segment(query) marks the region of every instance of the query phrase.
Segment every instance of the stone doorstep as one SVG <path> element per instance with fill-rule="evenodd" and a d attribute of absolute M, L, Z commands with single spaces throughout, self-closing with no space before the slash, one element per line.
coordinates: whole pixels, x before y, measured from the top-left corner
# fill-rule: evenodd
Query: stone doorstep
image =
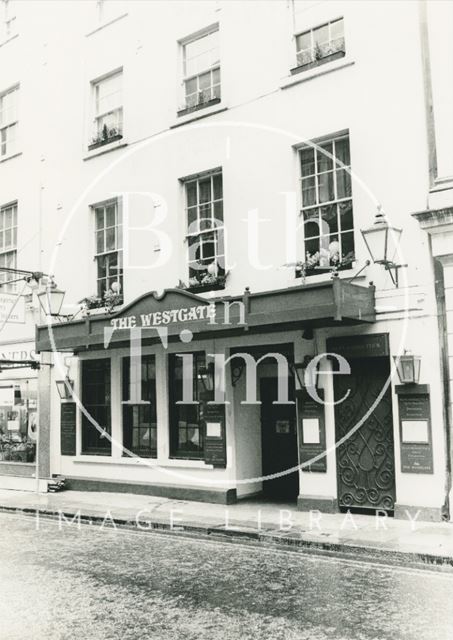
<path fill-rule="evenodd" d="M 298 534 L 272 529 L 257 531 L 250 527 L 230 526 L 226 529 L 224 523 L 203 524 L 199 522 L 178 522 L 172 529 L 167 519 L 149 518 L 137 521 L 135 519 L 112 517 L 116 527 L 138 531 L 160 532 L 170 535 L 182 535 L 193 538 L 220 539 L 224 542 L 250 544 L 254 546 L 262 545 L 268 548 L 309 553 L 316 555 L 326 555 L 332 558 L 341 558 L 350 560 L 370 562 L 387 566 L 397 566 L 453 572 L 453 553 L 447 555 L 425 551 L 384 548 L 368 544 L 364 541 L 350 540 L 335 541 L 311 539 L 300 530 Z M 70 521 L 75 516 L 74 511 L 57 510 L 40 507 L 38 510 L 40 517 L 55 519 L 61 515 Z M 35 516 L 37 509 L 33 507 L 24 507 L 0 506 L 0 512 L 21 514 L 29 516 Z M 99 526 L 104 522 L 105 515 L 81 513 L 80 519 L 83 524 L 91 524 Z M 105 527 L 111 529 L 112 525 L 107 521 Z"/>

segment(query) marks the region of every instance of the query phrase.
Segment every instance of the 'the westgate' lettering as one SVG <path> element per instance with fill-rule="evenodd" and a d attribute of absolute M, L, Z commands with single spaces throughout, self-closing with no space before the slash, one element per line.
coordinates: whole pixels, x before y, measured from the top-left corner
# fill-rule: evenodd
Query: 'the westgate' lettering
<path fill-rule="evenodd" d="M 182 323 L 191 321 L 215 319 L 215 304 L 209 304 L 207 305 L 200 305 L 195 307 L 158 311 L 147 314 L 134 315 L 111 319 L 111 325 L 116 329 L 126 329 L 137 326 L 146 327 L 151 327 L 180 322 Z"/>

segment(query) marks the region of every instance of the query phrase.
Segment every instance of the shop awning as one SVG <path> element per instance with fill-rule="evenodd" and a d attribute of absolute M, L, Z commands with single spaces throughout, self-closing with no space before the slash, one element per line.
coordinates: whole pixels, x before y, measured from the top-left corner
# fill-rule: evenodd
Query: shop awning
<path fill-rule="evenodd" d="M 169 340 L 179 340 L 180 331 L 188 328 L 194 335 L 194 340 L 227 335 L 239 335 L 245 331 L 255 334 L 263 332 L 375 322 L 375 290 L 373 286 L 365 287 L 336 278 L 327 282 L 251 294 L 247 289 L 242 296 L 208 299 L 181 289 L 168 289 L 160 296 L 153 292 L 145 294 L 113 314 L 93 314 L 80 320 L 36 327 L 36 351 L 67 351 L 76 352 L 91 349 L 102 349 L 107 342 L 109 347 L 129 345 L 131 327 L 142 328 L 142 343 L 147 344 L 161 341 L 165 335 Z M 160 329 L 160 337 L 156 329 Z"/>
<path fill-rule="evenodd" d="M 0 373 L 5 370 L 10 370 L 26 368 L 36 369 L 40 369 L 40 363 L 35 360 L 19 360 L 1 359 L 0 357 Z"/>

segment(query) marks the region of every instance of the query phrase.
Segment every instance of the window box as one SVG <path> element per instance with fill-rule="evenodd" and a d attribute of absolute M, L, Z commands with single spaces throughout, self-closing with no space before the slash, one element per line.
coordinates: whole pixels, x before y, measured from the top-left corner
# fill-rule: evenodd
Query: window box
<path fill-rule="evenodd" d="M 221 290 L 225 289 L 225 284 L 226 278 L 220 278 L 214 283 L 210 283 L 204 284 L 200 283 L 196 285 L 189 285 L 187 288 L 188 291 L 195 294 L 202 293 L 210 291 L 214 291 Z"/>
<path fill-rule="evenodd" d="M 116 133 L 110 136 L 108 134 L 105 138 L 103 135 L 100 139 L 93 140 L 93 142 L 87 146 L 89 151 L 90 151 L 122 139 L 123 137 L 121 133 Z"/>
<path fill-rule="evenodd" d="M 193 106 L 187 106 L 183 108 L 177 112 L 177 116 L 180 117 L 184 116 L 197 111 L 220 103 L 222 98 L 213 98 L 206 101 L 201 101 L 197 104 Z"/>
<path fill-rule="evenodd" d="M 353 259 L 343 262 L 337 265 L 333 264 L 329 266 L 310 266 L 308 267 L 300 263 L 296 264 L 295 271 L 295 278 L 304 278 L 317 275 L 327 274 L 329 273 L 334 274 L 340 271 L 351 269 L 353 266 Z"/>
<path fill-rule="evenodd" d="M 298 66 L 290 70 L 291 76 L 301 72 L 318 67 L 319 66 L 343 57 L 345 56 L 345 50 L 342 51 L 338 51 L 321 58 L 317 59 L 311 61 Z"/>

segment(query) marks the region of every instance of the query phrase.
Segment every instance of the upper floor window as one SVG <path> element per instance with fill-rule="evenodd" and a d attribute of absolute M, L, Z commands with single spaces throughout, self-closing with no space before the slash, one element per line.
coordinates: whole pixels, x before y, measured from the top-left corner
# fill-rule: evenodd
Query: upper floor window
<path fill-rule="evenodd" d="M 10 269 L 16 269 L 17 247 L 17 203 L 13 203 L 1 207 L 0 212 L 0 267 Z M 12 291 L 15 289 L 14 284 L 9 284 L 2 287 L 2 283 L 5 283 L 15 279 L 12 272 L 4 271 L 0 271 L 0 286 L 1 290 Z"/>
<path fill-rule="evenodd" d="M 189 277 L 189 289 L 199 292 L 216 289 L 223 289 L 225 282 L 225 261 L 222 171 L 216 171 L 185 182 L 187 230 Z"/>
<path fill-rule="evenodd" d="M 351 165 L 350 158 L 349 137 L 345 136 L 322 142 L 318 145 L 303 147 L 300 151 L 302 202 L 302 212 L 304 224 L 304 260 L 299 270 L 309 274 L 314 274 L 320 269 L 345 268 L 350 267 L 355 258 L 354 251 L 353 211 L 350 170 Z"/>
<path fill-rule="evenodd" d="M 107 292 L 121 293 L 123 289 L 122 248 L 122 218 L 118 199 L 106 202 L 93 206 L 95 218 L 95 232 L 96 252 L 95 257 L 97 265 L 97 294 L 99 298 L 104 298 Z"/>
<path fill-rule="evenodd" d="M 1 0 L 1 4 L 0 8 L 1 14 L 1 27 L 0 40 L 7 40 L 11 38 L 17 34 L 17 21 L 15 8 L 15 4 L 14 0 Z"/>
<path fill-rule="evenodd" d="M 89 149 L 93 149 L 108 143 L 121 139 L 123 135 L 123 105 L 122 84 L 123 74 L 121 70 L 107 76 L 101 79 L 92 82 L 93 133 Z"/>
<path fill-rule="evenodd" d="M 195 110 L 220 101 L 221 96 L 220 69 L 219 34 L 218 27 L 196 38 L 188 40 L 182 44 L 184 101 L 180 114 L 188 111 Z"/>
<path fill-rule="evenodd" d="M 0 94 L 0 158 L 7 156 L 13 155 L 17 150 L 18 122 L 18 86 Z"/>
<path fill-rule="evenodd" d="M 345 55 L 344 20 L 341 18 L 303 32 L 296 35 L 296 47 L 297 67 L 309 68 L 317 65 Z"/>

